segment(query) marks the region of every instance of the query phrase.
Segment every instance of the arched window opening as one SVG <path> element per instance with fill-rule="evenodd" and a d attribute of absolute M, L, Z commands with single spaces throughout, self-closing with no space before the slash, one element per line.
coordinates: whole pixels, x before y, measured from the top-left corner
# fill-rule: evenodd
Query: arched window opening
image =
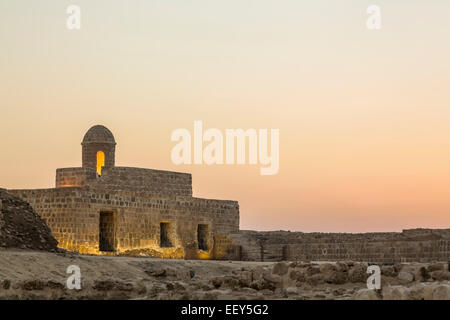
<path fill-rule="evenodd" d="M 102 168 L 105 164 L 105 155 L 103 151 L 98 151 L 97 154 L 97 173 L 100 177 L 101 175 Z"/>

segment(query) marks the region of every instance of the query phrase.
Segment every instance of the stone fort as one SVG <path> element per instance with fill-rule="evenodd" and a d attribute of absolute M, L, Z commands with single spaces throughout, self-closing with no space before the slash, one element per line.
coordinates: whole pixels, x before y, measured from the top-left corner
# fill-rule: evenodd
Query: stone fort
<path fill-rule="evenodd" d="M 103 126 L 97 125 L 88 130 L 82 142 L 82 166 L 78 168 L 64 168 L 56 170 L 56 186 L 51 189 L 23 190 L 8 190 L 9 193 L 16 195 L 27 201 L 46 222 L 61 248 L 82 253 L 97 254 L 143 253 L 160 257 L 181 258 L 223 258 L 227 252 L 221 251 L 227 247 L 227 235 L 239 231 L 239 202 L 196 198 L 192 196 L 192 179 L 191 174 L 157 170 L 115 166 L 115 157 L 116 141 L 110 130 Z"/>
<path fill-rule="evenodd" d="M 110 130 L 103 126 L 97 125 L 89 129 L 82 142 L 82 167 L 56 169 L 56 184 L 54 189 L 8 190 L 8 193 L 18 196 L 29 203 L 33 208 L 47 223 L 60 248 L 87 254 L 122 255 L 147 255 L 165 258 L 246 260 L 254 261 L 309 260 L 326 260 L 330 261 L 349 260 L 378 263 L 450 261 L 450 229 L 413 229 L 400 232 L 348 234 L 344 233 L 310 233 L 279 231 L 258 232 L 239 230 L 239 205 L 237 201 L 203 199 L 192 196 L 192 178 L 190 174 L 158 170 L 115 166 L 115 155 L 116 141 Z"/>

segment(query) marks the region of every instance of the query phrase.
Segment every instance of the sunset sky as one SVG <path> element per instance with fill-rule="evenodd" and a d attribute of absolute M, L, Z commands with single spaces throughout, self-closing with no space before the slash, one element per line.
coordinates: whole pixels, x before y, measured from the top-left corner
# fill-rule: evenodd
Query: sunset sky
<path fill-rule="evenodd" d="M 340 1 L 256 0 L 176 0 L 171 1 L 139 0 L 52 0 L 0 0 L 0 188 L 54 188 L 55 168 L 81 166 L 81 139 L 92 125 L 103 124 L 113 132 L 117 141 L 116 165 L 188 172 L 193 174 L 194 197 L 239 200 L 242 229 L 337 232 L 398 231 L 409 228 L 450 228 L 450 0 L 344 0 Z M 193 131 L 194 120 L 201 120 L 205 129 L 280 129 L 280 172 L 273 176 L 260 176 L 260 165 L 174 165 L 169 155 L 175 143 L 170 141 L 172 131 L 181 127 Z M 382 11 L 382 29 L 377 31 L 366 29 L 367 6 L 378 4 Z M 71 3 L 81 7 L 81 30 L 68 30 L 66 9 Z"/>

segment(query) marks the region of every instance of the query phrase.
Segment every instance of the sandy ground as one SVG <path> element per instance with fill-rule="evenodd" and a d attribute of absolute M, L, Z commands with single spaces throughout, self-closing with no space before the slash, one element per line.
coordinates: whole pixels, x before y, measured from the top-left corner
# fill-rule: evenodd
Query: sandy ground
<path fill-rule="evenodd" d="M 350 279 L 340 280 L 339 276 L 348 272 L 341 272 L 328 263 L 306 263 L 302 262 L 286 263 L 225 261 L 185 260 L 158 259 L 146 257 L 117 257 L 80 255 L 71 253 L 53 253 L 34 251 L 0 250 L 0 299 L 352 299 L 359 294 L 358 298 L 376 298 L 372 293 L 368 296 L 364 296 L 366 286 L 365 278 L 359 281 L 354 270 L 359 264 L 354 265 L 349 271 Z M 81 289 L 67 289 L 67 280 L 72 274 L 67 274 L 67 268 L 72 265 L 79 266 L 81 273 Z M 387 283 L 397 285 L 402 282 L 395 277 L 382 279 Z M 302 274 L 314 275 L 306 278 Z"/>

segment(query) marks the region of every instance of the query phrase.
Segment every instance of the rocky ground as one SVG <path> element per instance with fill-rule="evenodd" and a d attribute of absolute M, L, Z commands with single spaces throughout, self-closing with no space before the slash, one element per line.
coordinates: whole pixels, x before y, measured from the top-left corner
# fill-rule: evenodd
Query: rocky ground
<path fill-rule="evenodd" d="M 382 289 L 377 291 L 366 289 L 367 272 L 367 263 L 343 262 L 333 263 L 289 262 L 269 263 L 261 262 L 178 260 L 165 260 L 152 258 L 89 256 L 61 252 L 59 253 L 5 249 L 0 251 L 0 299 L 450 299 L 450 275 L 448 263 L 422 264 L 418 263 L 381 266 L 382 276 Z M 77 265 L 81 271 L 81 290 L 69 289 L 65 285 L 69 276 L 66 272 L 69 265 Z"/>

